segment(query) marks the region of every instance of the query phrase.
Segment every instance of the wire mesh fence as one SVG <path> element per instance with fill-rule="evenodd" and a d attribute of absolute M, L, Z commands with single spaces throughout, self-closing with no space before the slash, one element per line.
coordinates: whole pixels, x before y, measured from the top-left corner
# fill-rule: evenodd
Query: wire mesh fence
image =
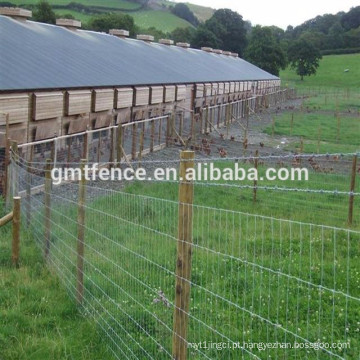
<path fill-rule="evenodd" d="M 351 163 L 357 154 L 297 155 L 221 158 L 206 159 L 199 157 L 193 160 L 195 168 L 211 160 L 221 169 L 239 164 L 245 167 L 276 167 L 292 169 L 302 166 L 311 169 L 308 182 L 263 184 L 248 180 L 243 182 L 197 180 L 190 183 L 178 180 L 134 182 L 125 187 L 124 182 L 107 185 L 97 180 L 87 182 L 73 181 L 55 185 L 47 174 L 54 163 L 30 162 L 12 152 L 11 171 L 12 195 L 21 194 L 24 219 L 50 267 L 54 269 L 84 314 L 93 318 L 106 340 L 115 359 L 204 359 L 241 359 L 290 358 L 325 359 L 330 358 L 355 359 L 360 349 L 359 320 L 358 314 L 360 299 L 359 268 L 360 234 L 359 227 L 359 181 L 350 192 Z M 147 169 L 189 166 L 189 160 L 170 159 L 137 159 L 105 164 L 111 167 L 143 167 Z M 352 227 L 347 226 L 349 199 L 354 198 L 354 223 Z M 84 166 L 73 161 L 72 168 Z"/>

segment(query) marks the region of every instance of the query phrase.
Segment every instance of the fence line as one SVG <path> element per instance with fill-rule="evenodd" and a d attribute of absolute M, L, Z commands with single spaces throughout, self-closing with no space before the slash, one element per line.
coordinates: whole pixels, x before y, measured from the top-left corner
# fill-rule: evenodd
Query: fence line
<path fill-rule="evenodd" d="M 83 314 L 92 317 L 105 337 L 112 355 L 116 359 L 203 359 L 275 358 L 292 357 L 351 359 L 356 356 L 360 343 L 357 331 L 356 314 L 360 301 L 359 288 L 356 284 L 359 268 L 360 232 L 353 228 L 331 226 L 256 214 L 197 203 L 204 184 L 179 184 L 194 187 L 195 201 L 188 197 L 170 200 L 142 194 L 131 194 L 118 189 L 107 189 L 94 184 L 86 183 L 86 197 L 82 196 L 85 185 L 76 181 L 59 186 L 49 185 L 40 192 L 22 197 L 23 215 L 30 211 L 28 230 L 34 236 L 41 251 L 45 251 L 48 265 L 54 269 L 74 299 L 80 303 Z M 37 164 L 36 171 L 29 171 L 29 163 L 16 154 L 12 154 L 10 174 L 13 192 L 22 192 L 36 184 L 44 183 L 45 164 Z M 261 351 L 247 344 L 262 343 L 302 343 L 310 348 L 268 349 Z M 310 345 L 317 342 L 350 344 L 341 351 L 333 348 L 313 349 Z M 191 159 L 173 159 L 177 166 L 194 166 Z M 218 184 L 211 195 L 217 197 L 226 189 L 227 184 Z M 220 350 L 213 344 L 226 343 Z M 262 201 L 264 195 L 258 192 L 258 201 Z M 207 349 L 198 345 L 208 343 Z M 279 194 L 285 190 L 277 189 Z"/>

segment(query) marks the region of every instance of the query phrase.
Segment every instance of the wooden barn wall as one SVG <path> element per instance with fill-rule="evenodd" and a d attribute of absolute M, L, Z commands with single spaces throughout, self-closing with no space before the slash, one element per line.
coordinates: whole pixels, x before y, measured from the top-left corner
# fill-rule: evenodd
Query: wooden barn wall
<path fill-rule="evenodd" d="M 174 102 L 176 99 L 176 87 L 174 86 L 165 86 L 164 89 L 164 103 Z"/>
<path fill-rule="evenodd" d="M 93 112 L 99 112 L 108 110 L 113 109 L 114 105 L 114 90 L 112 89 L 106 89 L 102 90 L 95 90 L 93 91 L 93 95 L 92 104 Z"/>
<path fill-rule="evenodd" d="M 9 114 L 9 124 L 13 124 L 24 123 L 29 120 L 29 94 L 11 94 L 7 95 L 0 95 L 0 125 L 6 125 L 6 115 L 4 114 Z"/>
<path fill-rule="evenodd" d="M 262 94 L 273 91 L 280 87 L 280 80 L 274 81 L 245 81 L 202 83 L 183 85 L 147 86 L 85 90 L 52 91 L 27 93 L 0 94 L 0 133 L 5 127 L 5 114 L 9 113 L 10 133 L 11 138 L 22 143 L 29 141 L 44 139 L 60 135 L 73 134 L 89 129 L 108 127 L 113 124 L 129 122 L 173 113 L 177 106 L 177 111 L 184 111 L 185 117 L 189 117 L 191 109 L 234 101 L 250 96 L 254 93 Z M 0 146 L 3 146 L 4 140 L 0 136 Z"/>
<path fill-rule="evenodd" d="M 68 91 L 66 94 L 65 110 L 65 114 L 69 116 L 72 115 L 77 115 L 85 113 L 89 113 L 91 110 L 92 95 L 90 90 L 86 91 Z"/>
<path fill-rule="evenodd" d="M 117 90 L 116 88 L 116 93 L 115 108 L 117 109 L 121 109 L 128 108 L 133 106 L 133 100 L 134 96 L 132 88 L 118 88 Z"/>
<path fill-rule="evenodd" d="M 47 92 L 45 93 L 34 93 L 33 98 L 33 120 L 37 121 L 40 120 L 55 118 L 63 116 L 64 102 L 64 96 L 62 92 Z"/>

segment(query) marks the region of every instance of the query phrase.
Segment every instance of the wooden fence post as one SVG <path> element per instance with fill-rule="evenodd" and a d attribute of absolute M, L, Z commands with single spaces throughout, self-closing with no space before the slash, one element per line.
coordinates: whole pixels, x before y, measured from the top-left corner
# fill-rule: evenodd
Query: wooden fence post
<path fill-rule="evenodd" d="M 12 180 L 14 192 L 13 193 L 14 196 L 18 196 L 19 186 L 19 174 L 17 160 L 18 162 L 19 158 L 18 143 L 15 141 L 11 141 L 10 143 L 11 145 L 11 149 L 14 155 L 14 160 L 12 165 L 13 173 L 13 178 L 10 180 Z"/>
<path fill-rule="evenodd" d="M 173 336 L 172 351 L 173 359 L 178 360 L 186 360 L 187 354 L 187 341 L 188 317 L 190 301 L 191 258 L 192 256 L 192 226 L 193 222 L 192 218 L 193 190 L 193 183 L 186 180 L 187 169 L 194 168 L 194 151 L 182 151 L 180 155 L 180 174 L 179 197 L 178 232 L 177 250 L 176 273 L 175 302 L 173 325 Z"/>
<path fill-rule="evenodd" d="M 292 136 L 293 132 L 294 118 L 294 113 L 293 111 L 291 116 L 290 131 L 290 136 Z"/>
<path fill-rule="evenodd" d="M 14 266 L 19 267 L 20 242 L 20 235 L 21 213 L 21 205 L 20 207 L 21 198 L 19 197 L 14 197 L 13 200 L 13 206 L 12 239 L 12 262 Z"/>
<path fill-rule="evenodd" d="M 354 196 L 353 194 L 355 190 L 356 175 L 357 159 L 357 155 L 354 155 L 352 165 L 351 181 L 350 186 L 349 208 L 348 220 L 348 224 L 351 225 L 352 225 L 353 221 L 353 216 L 354 200 Z"/>
<path fill-rule="evenodd" d="M 256 179 L 254 180 L 253 197 L 253 202 L 256 203 L 257 199 L 257 183 L 258 183 Z M 260 151 L 256 150 L 254 162 L 254 166 L 257 171 L 258 169 L 258 164 L 259 152 Z"/>
<path fill-rule="evenodd" d="M 82 157 L 88 159 L 89 150 L 88 141 L 89 136 L 88 129 L 87 129 L 84 135 L 83 152 Z"/>
<path fill-rule="evenodd" d="M 52 186 L 51 169 L 52 165 L 50 159 L 46 159 L 45 180 L 45 197 L 44 201 L 45 209 L 45 244 L 44 251 L 45 259 L 47 259 L 49 255 L 50 249 L 51 224 L 51 192 Z"/>
<path fill-rule="evenodd" d="M 9 130 L 9 115 L 7 112 L 6 117 L 6 121 L 5 142 L 5 155 L 4 164 L 5 168 L 4 175 L 5 180 L 4 185 L 4 196 L 6 200 L 6 208 L 8 208 L 9 202 L 9 196 L 10 188 L 9 190 L 10 185 L 9 180 L 9 174 L 10 154 L 10 142 L 9 135 L 10 137 Z"/>
<path fill-rule="evenodd" d="M 137 123 L 134 123 L 132 126 L 132 149 L 131 153 L 132 157 L 132 160 L 135 160 L 136 158 L 136 152 L 137 132 Z"/>
<path fill-rule="evenodd" d="M 77 250 L 77 300 L 78 304 L 82 304 L 83 300 L 84 292 L 84 249 L 85 227 L 85 211 L 86 191 L 85 166 L 87 159 L 83 159 L 81 162 L 81 178 L 79 181 L 78 209 L 77 224 L 78 222 Z"/>

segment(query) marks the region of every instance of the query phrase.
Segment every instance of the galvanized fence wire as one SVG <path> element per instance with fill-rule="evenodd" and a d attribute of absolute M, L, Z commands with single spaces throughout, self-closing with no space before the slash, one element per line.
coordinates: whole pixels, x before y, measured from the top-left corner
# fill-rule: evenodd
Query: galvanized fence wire
<path fill-rule="evenodd" d="M 214 157 L 204 158 L 200 153 L 194 159 L 197 178 L 193 180 L 197 190 L 196 197 L 201 199 L 203 205 L 215 206 L 219 199 L 207 196 L 210 191 L 222 192 L 222 199 L 230 199 L 230 202 L 224 201 L 222 206 L 231 206 L 233 210 L 242 209 L 250 213 L 291 220 L 298 220 L 323 225 L 331 225 L 341 227 L 347 226 L 349 214 L 349 202 L 353 197 L 353 224 L 356 228 L 359 224 L 360 204 L 358 200 L 360 196 L 360 185 L 358 167 L 353 171 L 354 158 L 360 155 L 355 153 L 342 154 L 262 155 L 246 157 L 241 156 L 228 158 Z M 167 148 L 165 158 L 158 152 L 140 159 L 109 163 L 99 164 L 98 168 L 109 167 L 122 174 L 131 166 L 134 172 L 139 168 L 147 173 L 143 181 L 150 185 L 163 184 L 164 193 L 159 192 L 159 196 L 165 196 L 169 195 L 171 199 L 175 199 L 178 182 L 179 152 L 177 147 Z M 100 181 L 97 173 L 90 186 L 102 188 L 104 186 L 115 189 L 119 189 L 130 183 L 124 180 L 109 181 L 104 183 Z M 19 156 L 17 160 L 20 165 L 35 174 L 44 176 L 44 163 L 31 163 Z M 70 164 L 57 162 L 57 168 L 56 177 L 63 181 L 68 168 L 79 168 L 80 163 L 76 162 Z M 154 173 L 158 170 L 163 170 L 163 174 L 170 172 L 170 178 L 162 179 L 156 178 Z M 259 181 L 248 179 L 248 174 L 257 167 Z M 32 183 L 33 188 L 41 189 L 41 176 Z M 231 172 L 233 179 L 219 178 L 219 174 L 226 173 Z M 276 174 L 294 176 L 294 178 L 283 181 Z M 268 169 L 272 169 L 271 176 L 275 174 L 276 178 L 272 180 L 267 179 L 267 173 Z M 351 181 L 354 175 L 356 185 L 351 190 Z M 20 185 L 20 191 L 25 191 L 26 187 L 23 181 Z M 152 187 L 144 187 L 144 191 L 151 191 Z M 87 163 L 90 168 L 98 163 Z M 130 182 L 134 186 L 138 182 L 134 181 Z M 239 181 L 234 176 L 240 176 Z"/>
<path fill-rule="evenodd" d="M 195 204 L 191 205 L 172 199 L 165 199 L 122 190 L 107 188 L 98 183 L 87 183 L 85 203 L 79 203 L 81 183 L 71 182 L 58 186 L 44 187 L 45 164 L 33 171 L 18 158 L 13 158 L 11 164 L 12 194 L 21 193 L 24 222 L 32 234 L 50 267 L 55 270 L 73 298 L 78 301 L 84 314 L 93 318 L 115 359 L 173 359 L 174 347 L 186 343 L 188 359 L 237 359 L 292 358 L 323 359 L 327 358 L 354 359 L 359 352 L 360 344 L 358 311 L 360 304 L 359 266 L 360 232 L 350 228 L 329 226 L 250 213 L 245 211 L 220 208 L 232 198 L 226 193 L 227 201 L 220 202 L 224 185 L 210 193 L 220 201 L 215 206 L 205 205 L 198 196 L 208 185 L 194 183 Z M 186 266 L 178 258 L 178 250 L 191 247 L 191 273 L 184 278 L 175 270 Z M 188 308 L 176 306 L 180 290 L 175 284 L 179 282 L 184 286 L 188 285 L 191 290 Z M 188 318 L 187 333 L 182 331 L 185 324 L 175 327 L 173 315 L 176 310 Z M 187 226 L 193 235 L 188 239 L 179 238 L 179 230 Z M 280 347 L 258 349 L 263 343 L 287 344 L 287 350 Z M 319 343 L 342 344 L 342 349 L 324 346 L 321 350 L 316 350 Z M 79 216 L 80 205 L 85 213 L 85 223 Z M 80 229 L 84 230 L 84 241 L 79 243 Z M 162 190 L 176 193 L 176 186 Z M 271 197 L 279 196 L 283 190 L 279 189 Z M 26 192 L 35 184 L 37 188 Z M 187 217 L 191 213 L 191 222 Z"/>

